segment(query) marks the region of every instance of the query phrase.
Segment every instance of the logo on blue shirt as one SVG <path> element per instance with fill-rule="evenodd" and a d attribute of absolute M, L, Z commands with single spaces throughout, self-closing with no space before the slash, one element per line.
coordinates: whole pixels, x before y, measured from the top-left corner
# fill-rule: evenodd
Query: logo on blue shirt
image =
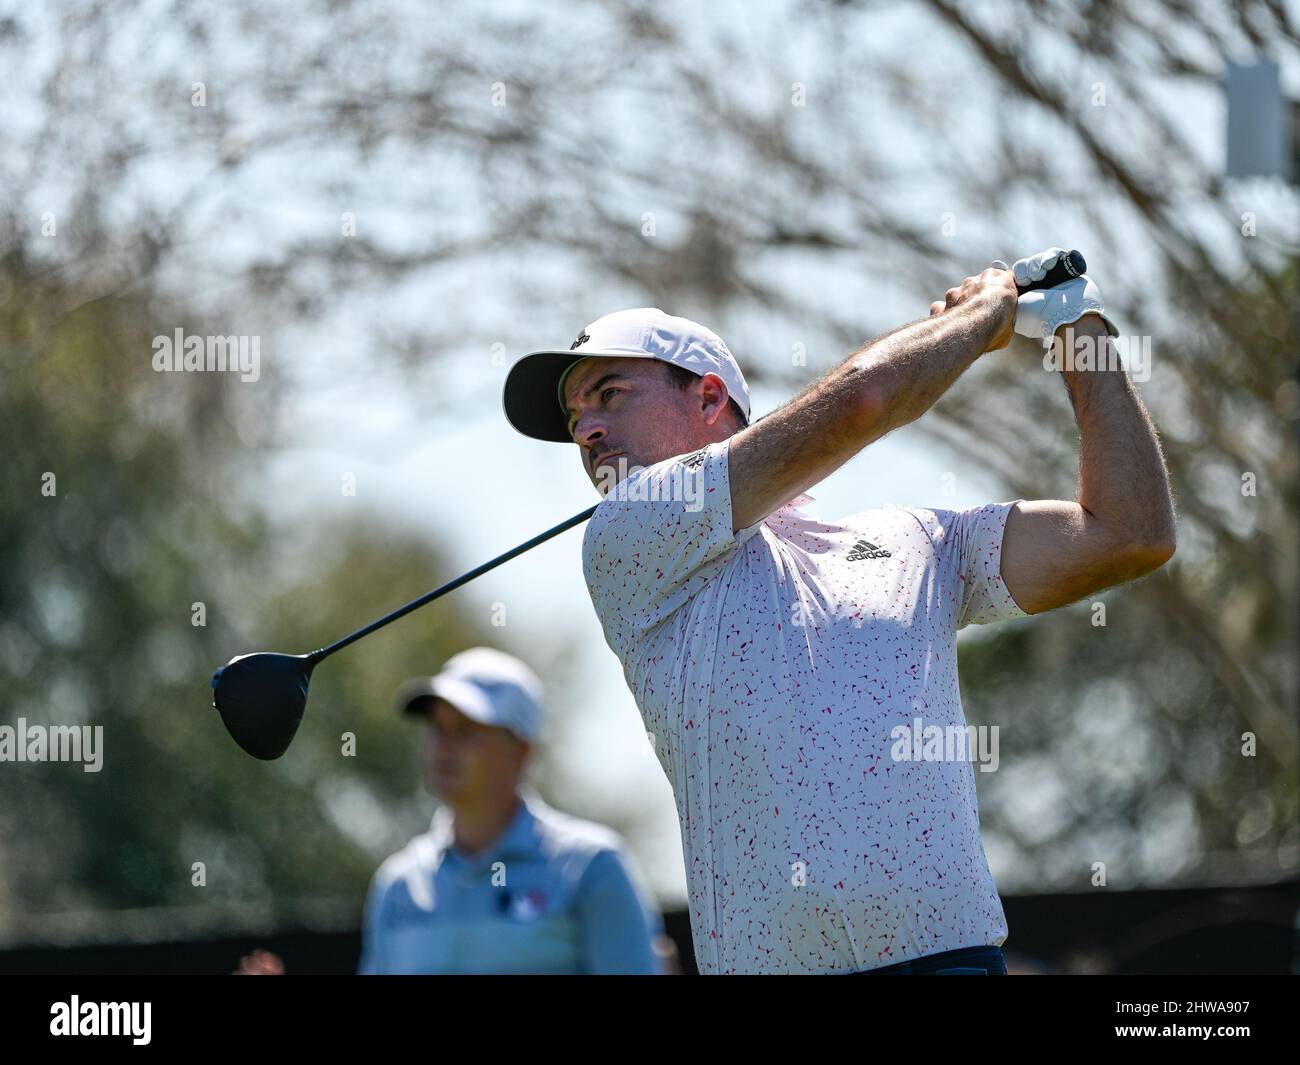
<path fill-rule="evenodd" d="M 527 891 L 514 893 L 507 890 L 502 892 L 497 905 L 501 913 L 513 920 L 523 922 L 534 920 L 544 912 L 546 904 L 546 897 L 543 892 L 537 889 L 531 889 Z"/>

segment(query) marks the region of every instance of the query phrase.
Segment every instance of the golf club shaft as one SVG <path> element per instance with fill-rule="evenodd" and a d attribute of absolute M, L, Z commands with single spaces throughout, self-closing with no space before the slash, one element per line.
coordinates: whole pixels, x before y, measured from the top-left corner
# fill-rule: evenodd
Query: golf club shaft
<path fill-rule="evenodd" d="M 429 592 L 330 645 L 312 652 L 308 657 L 313 665 L 339 650 L 419 608 L 503 563 L 590 518 L 597 508 L 593 506 L 511 550 L 442 586 Z M 1051 287 L 1077 276 L 1086 270 L 1086 261 L 1076 249 L 1063 256 L 1044 279 L 1019 288 L 1022 292 Z"/>
<path fill-rule="evenodd" d="M 593 506 L 490 561 L 410 602 L 360 629 L 325 647 L 312 652 L 308 657 L 313 665 L 339 650 L 419 608 L 503 563 L 590 518 L 597 508 Z"/>

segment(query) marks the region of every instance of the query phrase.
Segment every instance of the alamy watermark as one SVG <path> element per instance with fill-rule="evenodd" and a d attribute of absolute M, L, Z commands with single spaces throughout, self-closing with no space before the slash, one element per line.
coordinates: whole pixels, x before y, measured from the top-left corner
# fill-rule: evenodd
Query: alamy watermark
<path fill-rule="evenodd" d="M 85 726 L 28 724 L 25 718 L 19 717 L 16 725 L 0 725 L 0 762 L 82 762 L 84 772 L 98 772 L 102 769 L 103 753 L 102 740 L 103 726 Z"/>
<path fill-rule="evenodd" d="M 986 726 L 925 724 L 919 715 L 909 724 L 896 725 L 891 729 L 890 738 L 895 741 L 891 749 L 891 757 L 896 761 L 968 761 L 977 763 L 981 772 L 994 772 L 999 764 L 999 726 Z"/>
<path fill-rule="evenodd" d="M 133 1045 L 148 1045 L 151 1040 L 151 1002 L 113 1002 L 81 1001 L 78 995 L 72 995 L 69 1001 L 55 1001 L 50 1008 L 51 1017 L 49 1031 L 52 1036 L 96 1036 L 131 1037 Z"/>
<path fill-rule="evenodd" d="M 256 382 L 260 376 L 260 336 L 213 336 L 185 335 L 182 328 L 177 327 L 172 336 L 157 335 L 152 342 L 153 352 L 152 367 L 157 372 L 238 372 L 243 382 Z"/>
<path fill-rule="evenodd" d="M 703 452 L 696 452 L 654 476 L 637 476 L 649 468 L 630 464 L 624 455 L 598 466 L 595 472 L 596 486 L 603 496 L 621 501 L 644 502 L 685 502 L 685 511 L 694 513 L 702 510 L 704 501 L 703 464 Z"/>
<path fill-rule="evenodd" d="M 1044 370 L 1058 372 L 1126 370 L 1131 380 L 1145 382 L 1150 379 L 1152 366 L 1152 336 L 1126 335 L 1107 338 L 1098 338 L 1089 333 L 1067 331 L 1067 337 L 1053 336 L 1043 358 Z M 1108 339 L 1109 343 L 1098 343 Z"/>

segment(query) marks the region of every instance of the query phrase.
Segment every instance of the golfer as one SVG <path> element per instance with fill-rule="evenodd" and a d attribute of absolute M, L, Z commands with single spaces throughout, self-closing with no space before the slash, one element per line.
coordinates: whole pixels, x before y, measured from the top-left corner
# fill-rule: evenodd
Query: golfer
<path fill-rule="evenodd" d="M 452 657 L 436 677 L 412 681 L 398 694 L 399 709 L 426 721 L 426 785 L 442 802 L 429 830 L 390 858 L 377 871 L 366 902 L 361 969 L 362 974 L 429 973 L 587 973 L 658 974 L 662 969 L 654 941 L 661 933 L 660 920 L 616 834 L 602 826 L 557 813 L 531 793 L 521 793 L 520 780 L 541 723 L 541 686 L 535 674 L 518 659 L 489 648 L 475 648 Z"/>
<path fill-rule="evenodd" d="M 585 530 L 582 563 L 592 602 L 672 786 L 680 820 L 697 964 L 702 973 L 1002 973 L 1007 924 L 981 841 L 971 758 L 915 758 L 899 730 L 965 728 L 957 674 L 957 629 L 1048 611 L 1154 570 L 1175 553 L 1174 511 L 1157 435 L 1124 370 L 1078 369 L 1077 351 L 1111 357 L 1113 328 L 1090 277 L 1018 297 L 1017 285 L 1043 278 L 1063 251 L 1053 249 L 1006 267 L 1001 262 L 951 289 L 929 314 L 866 345 L 782 407 L 751 425 L 746 381 L 724 341 L 702 325 L 650 308 L 616 312 L 588 324 L 568 351 L 536 351 L 512 366 L 504 387 L 504 410 L 516 430 L 542 440 L 575 442 L 588 475 L 604 496 Z M 865 510 L 832 523 L 807 514 L 805 492 L 875 440 L 921 416 L 977 358 L 1009 344 L 1014 329 L 1056 349 L 1082 439 L 1078 501 L 1018 500 L 953 511 L 911 506 Z M 1045 372 L 1046 361 L 1027 363 L 1025 373 Z"/>

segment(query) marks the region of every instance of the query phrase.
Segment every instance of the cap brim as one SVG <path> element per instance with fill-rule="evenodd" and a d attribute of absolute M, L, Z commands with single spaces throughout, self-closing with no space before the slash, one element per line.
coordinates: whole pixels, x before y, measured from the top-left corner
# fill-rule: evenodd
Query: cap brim
<path fill-rule="evenodd" d="M 426 677 L 408 682 L 399 691 L 394 701 L 399 711 L 406 714 L 421 716 L 427 713 L 426 700 L 441 699 L 452 705 L 457 711 L 482 724 L 502 727 L 494 718 L 491 705 L 486 695 L 475 685 L 449 677 Z"/>
<path fill-rule="evenodd" d="M 503 402 L 506 418 L 517 431 L 532 438 L 552 442 L 571 443 L 572 439 L 568 432 L 566 417 L 559 404 L 557 392 L 560 379 L 570 367 L 594 353 L 579 351 L 539 351 L 525 356 L 513 365 L 508 373 L 503 390 Z"/>

